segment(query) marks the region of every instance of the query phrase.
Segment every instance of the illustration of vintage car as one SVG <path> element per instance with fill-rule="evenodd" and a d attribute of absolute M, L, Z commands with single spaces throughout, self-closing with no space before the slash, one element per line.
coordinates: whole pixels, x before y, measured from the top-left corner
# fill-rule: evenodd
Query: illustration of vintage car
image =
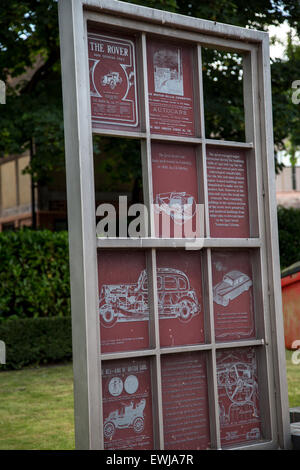
<path fill-rule="evenodd" d="M 108 85 L 113 91 L 117 85 L 122 83 L 122 79 L 119 74 L 118 72 L 111 72 L 103 76 L 101 82 L 103 86 L 107 86 Z"/>
<path fill-rule="evenodd" d="M 226 395 L 228 399 L 224 401 L 223 405 L 219 407 L 220 422 L 224 425 L 229 424 L 233 424 L 234 422 L 249 421 L 258 417 L 257 400 L 256 401 L 257 388 L 256 367 L 254 363 L 235 362 L 229 357 L 227 363 L 226 361 L 221 365 L 219 365 L 217 372 L 217 380 L 219 389 L 224 389 Z"/>
<path fill-rule="evenodd" d="M 103 285 L 100 291 L 100 299 L 99 303 L 100 311 L 100 320 L 103 326 L 108 327 L 113 326 L 116 322 L 143 321 L 149 319 L 148 295 L 148 291 L 147 272 L 143 270 L 138 279 L 137 283 L 129 284 Z M 201 310 L 195 291 L 191 288 L 189 280 L 185 273 L 179 270 L 171 268 L 157 268 L 158 311 L 160 319 L 178 318 L 181 322 L 187 322 Z"/>
<path fill-rule="evenodd" d="M 141 433 L 144 429 L 144 410 L 146 405 L 146 401 L 143 397 L 135 407 L 133 402 L 130 403 L 130 405 L 125 405 L 120 409 L 115 410 L 111 412 L 104 422 L 104 434 L 106 438 L 111 439 L 117 429 L 132 428 L 137 433 Z"/>
<path fill-rule="evenodd" d="M 176 192 L 172 192 L 157 194 L 155 198 L 155 206 L 154 206 L 156 213 L 161 211 L 168 215 L 173 219 L 175 223 L 181 224 L 185 221 L 191 219 L 194 215 L 196 211 L 196 202 L 193 196 L 190 195 L 185 192 Z"/>
<path fill-rule="evenodd" d="M 248 275 L 244 274 L 237 270 L 232 270 L 226 274 L 221 282 L 214 286 L 213 291 L 213 298 L 216 303 L 225 307 L 229 304 L 229 301 L 234 299 L 239 296 L 245 291 L 248 291 L 251 286 L 252 286 L 252 282 Z"/>

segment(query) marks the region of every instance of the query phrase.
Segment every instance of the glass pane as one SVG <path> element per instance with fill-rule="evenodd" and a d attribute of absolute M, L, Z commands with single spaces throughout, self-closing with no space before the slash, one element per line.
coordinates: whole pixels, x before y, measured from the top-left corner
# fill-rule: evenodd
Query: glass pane
<path fill-rule="evenodd" d="M 216 341 L 225 341 L 255 338 L 256 335 L 255 330 L 254 307 L 253 296 L 253 276 L 249 251 L 212 251 L 212 258 L 213 298 L 215 325 L 215 333 Z"/>
<path fill-rule="evenodd" d="M 247 179 L 247 163 L 245 151 L 233 149 L 225 149 L 214 147 L 207 147 L 207 170 L 210 231 L 211 237 L 230 238 L 246 238 L 250 236 L 249 227 L 248 188 Z"/>
<path fill-rule="evenodd" d="M 199 253 L 178 251 L 176 252 L 169 252 L 161 251 L 157 253 L 157 272 L 162 280 L 161 289 L 158 284 L 158 306 L 160 325 L 160 344 L 163 347 L 204 343 L 204 308 L 202 300 L 202 282 L 201 259 Z"/>
<path fill-rule="evenodd" d="M 214 139 L 221 139 L 241 142 L 245 141 L 245 126 L 244 109 L 243 86 L 243 60 L 242 56 L 236 53 L 208 48 L 202 48 L 203 81 L 206 137 Z"/>
<path fill-rule="evenodd" d="M 117 352 L 141 349 L 149 347 L 149 334 L 148 330 L 149 320 L 148 293 L 145 289 L 146 273 L 146 261 L 144 252 L 136 252 L 128 253 L 115 251 L 113 252 L 100 252 L 98 255 L 99 307 L 101 336 L 101 350 L 103 353 L 110 352 Z"/>
<path fill-rule="evenodd" d="M 93 137 L 94 159 L 94 176 L 96 209 L 97 237 L 109 237 L 145 236 L 141 226 L 138 226 L 138 217 L 133 215 L 127 215 L 135 204 L 143 203 L 142 172 L 140 142 L 136 139 L 122 139 L 94 134 Z M 131 227 L 134 223 L 136 227 L 136 234 L 133 233 Z"/>
<path fill-rule="evenodd" d="M 181 44 L 176 44 L 150 39 L 147 43 L 148 77 L 149 101 L 150 120 L 151 132 L 158 134 L 181 135 L 190 136 L 194 135 L 195 131 L 193 99 L 193 49 L 189 46 Z"/>
<path fill-rule="evenodd" d="M 116 449 L 147 450 L 153 449 L 153 432 L 152 409 L 151 380 L 150 362 L 146 359 L 103 362 L 102 367 L 103 414 L 103 428 L 105 449 L 110 450 Z"/>
<path fill-rule="evenodd" d="M 88 48 L 89 58 L 90 88 L 92 123 L 93 130 L 100 128 L 110 128 L 128 130 L 136 130 L 139 125 L 138 98 L 136 61 L 136 51 L 135 38 L 125 36 L 106 34 L 93 25 L 89 23 L 88 30 Z"/>
<path fill-rule="evenodd" d="M 173 355 L 162 356 L 161 362 L 162 376 L 163 416 L 164 429 L 165 449 L 186 450 L 190 449 L 197 450 L 206 449 L 210 447 L 210 436 L 207 383 L 206 362 L 206 353 L 186 353 Z"/>
<path fill-rule="evenodd" d="M 244 348 L 240 349 L 230 349 L 217 352 L 217 374 L 219 401 L 219 412 L 222 446 L 229 446 L 241 443 L 251 443 L 261 439 L 261 422 L 259 404 L 259 395 L 257 373 L 257 365 L 256 356 L 254 348 Z"/>

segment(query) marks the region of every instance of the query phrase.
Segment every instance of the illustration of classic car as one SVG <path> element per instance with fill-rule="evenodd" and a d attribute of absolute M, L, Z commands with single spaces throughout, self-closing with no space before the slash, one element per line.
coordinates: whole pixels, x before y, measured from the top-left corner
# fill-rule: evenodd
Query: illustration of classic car
<path fill-rule="evenodd" d="M 102 81 L 101 82 L 103 86 L 109 85 L 112 90 L 115 89 L 116 85 L 122 83 L 122 79 L 119 74 L 118 72 L 110 72 L 102 77 Z"/>
<path fill-rule="evenodd" d="M 182 224 L 183 221 L 191 219 L 194 215 L 196 211 L 196 202 L 193 196 L 190 195 L 185 192 L 169 192 L 165 193 L 157 194 L 155 200 L 155 208 L 156 212 L 162 211 L 168 215 L 177 223 Z"/>
<path fill-rule="evenodd" d="M 252 286 L 252 282 L 248 275 L 244 274 L 236 269 L 225 274 L 221 282 L 214 286 L 213 291 L 213 298 L 216 303 L 225 307 L 229 304 L 229 301 L 234 299 L 240 295 L 245 291 L 248 291 L 251 286 Z"/>
<path fill-rule="evenodd" d="M 100 299 L 99 303 L 100 311 L 100 320 L 104 327 L 111 327 L 117 322 L 140 321 L 149 320 L 148 293 L 148 289 L 147 272 L 143 270 L 138 279 L 137 283 L 129 284 L 103 285 L 100 291 Z M 183 322 L 187 322 L 201 310 L 195 291 L 191 288 L 189 280 L 185 273 L 179 270 L 171 268 L 157 268 L 157 275 L 158 308 L 160 319 L 178 318 Z"/>
<path fill-rule="evenodd" d="M 130 405 L 124 405 L 121 409 L 113 410 L 105 420 L 104 425 L 104 434 L 106 438 L 112 438 L 117 428 L 118 429 L 131 428 L 137 433 L 141 433 L 144 428 L 144 410 L 146 405 L 146 401 L 143 397 L 135 407 L 133 402 L 130 403 Z"/>
<path fill-rule="evenodd" d="M 224 425 L 236 422 L 248 421 L 258 417 L 258 411 L 256 401 L 257 387 L 256 368 L 255 364 L 251 363 L 238 362 L 232 361 L 229 355 L 228 361 L 219 366 L 217 370 L 217 380 L 219 389 L 224 389 L 226 395 L 229 401 L 226 400 L 219 409 L 220 422 Z"/>

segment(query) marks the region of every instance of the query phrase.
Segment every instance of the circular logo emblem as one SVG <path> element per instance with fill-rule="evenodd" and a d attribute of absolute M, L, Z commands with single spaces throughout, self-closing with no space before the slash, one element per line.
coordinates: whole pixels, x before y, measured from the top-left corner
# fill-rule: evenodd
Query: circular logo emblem
<path fill-rule="evenodd" d="M 122 393 L 123 389 L 123 384 L 122 380 L 118 377 L 113 377 L 110 381 L 108 387 L 109 391 L 112 396 L 118 396 Z"/>
<path fill-rule="evenodd" d="M 125 381 L 124 386 L 125 389 L 128 394 L 133 394 L 137 391 L 139 383 L 137 378 L 135 375 L 131 375 L 127 377 Z"/>

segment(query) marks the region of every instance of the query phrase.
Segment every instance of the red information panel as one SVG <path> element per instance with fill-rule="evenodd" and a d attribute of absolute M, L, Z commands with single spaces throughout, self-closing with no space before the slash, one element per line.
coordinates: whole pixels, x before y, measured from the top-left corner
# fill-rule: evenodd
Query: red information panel
<path fill-rule="evenodd" d="M 139 124 L 138 109 L 138 96 L 136 70 L 136 64 L 135 39 L 124 37 L 120 38 L 116 36 L 106 35 L 89 30 L 88 35 L 88 49 L 89 63 L 92 127 L 94 131 L 98 128 L 109 128 L 129 130 L 132 128 L 137 128 Z"/>
<path fill-rule="evenodd" d="M 256 357 L 254 348 L 244 348 L 240 349 L 230 349 L 217 352 L 217 375 L 219 399 L 219 412 L 222 446 L 230 446 L 241 443 L 250 443 L 262 439 L 261 430 L 261 420 L 260 416 Z"/>
<path fill-rule="evenodd" d="M 247 339 L 255 337 L 255 326 L 253 302 L 253 276 L 250 256 L 249 252 L 245 251 L 234 252 L 228 251 L 212 251 L 212 258 L 213 297 L 214 305 L 215 333 L 216 341 L 223 341 Z"/>
<path fill-rule="evenodd" d="M 165 450 L 202 450 L 210 448 L 210 438 L 209 415 L 207 382 L 206 363 L 206 354 L 197 352 L 163 356 L 161 361 L 162 375 L 162 391 Z"/>
<path fill-rule="evenodd" d="M 207 152 L 207 166 L 208 194 L 210 225 L 210 233 L 211 237 L 222 238 L 246 238 L 250 236 L 249 225 L 248 191 L 247 178 L 247 165 L 245 152 L 241 150 L 208 147 Z"/>
<path fill-rule="evenodd" d="M 141 349 L 149 347 L 149 336 L 148 329 L 149 321 L 148 292 L 145 253 L 139 252 L 128 253 L 113 251 L 115 252 L 101 252 L 98 257 L 99 301 L 99 306 L 101 333 L 101 351 L 104 353 L 125 351 Z"/>
<path fill-rule="evenodd" d="M 157 253 L 157 277 L 158 305 L 160 324 L 160 343 L 162 347 L 169 347 L 183 345 L 199 344 L 204 342 L 204 308 L 202 298 L 202 284 L 201 259 L 199 253 L 184 251 L 170 252 L 162 251 Z"/>
<path fill-rule="evenodd" d="M 126 360 L 104 362 L 102 369 L 103 405 L 103 419 L 104 447 L 108 450 L 120 449 L 127 450 L 153 450 L 152 398 L 151 389 L 150 362 L 146 359 L 135 360 L 131 359 Z"/>
<path fill-rule="evenodd" d="M 195 132 L 194 125 L 193 92 L 193 62 L 192 57 L 193 51 L 190 46 L 182 45 L 177 45 L 154 40 L 150 40 L 147 44 L 148 76 L 149 102 L 150 120 L 151 132 L 158 134 L 162 134 L 192 136 Z"/>
<path fill-rule="evenodd" d="M 197 230 L 196 223 L 198 195 L 196 155 L 195 147 L 176 144 L 172 144 L 152 143 L 152 154 L 153 199 L 154 207 L 156 236 L 165 238 L 172 237 L 178 238 L 185 237 L 195 237 L 193 231 Z"/>

